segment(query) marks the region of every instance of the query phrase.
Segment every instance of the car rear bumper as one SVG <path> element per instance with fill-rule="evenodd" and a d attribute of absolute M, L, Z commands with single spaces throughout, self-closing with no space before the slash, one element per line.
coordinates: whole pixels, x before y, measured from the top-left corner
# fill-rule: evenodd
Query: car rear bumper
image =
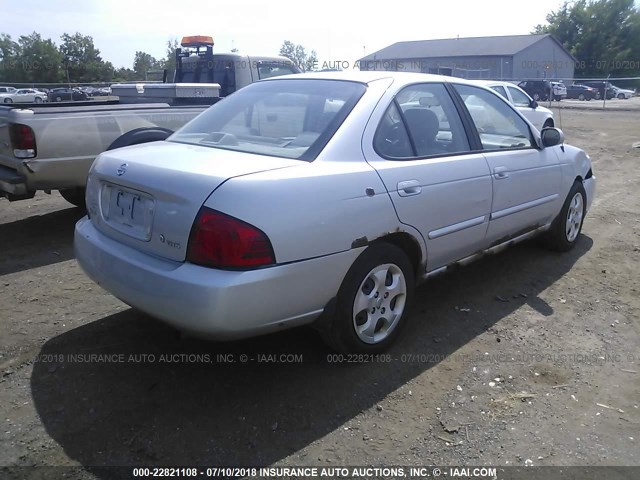
<path fill-rule="evenodd" d="M 207 338 L 232 339 L 257 335 L 312 322 L 321 314 L 325 306 L 336 294 L 347 271 L 363 249 L 356 249 L 327 256 L 284 265 L 248 271 L 228 271 L 202 267 L 185 262 L 177 262 L 154 257 L 114 241 L 96 229 L 88 218 L 84 217 L 76 224 L 74 246 L 77 261 L 88 276 L 112 294 L 131 306 L 178 328 Z"/>

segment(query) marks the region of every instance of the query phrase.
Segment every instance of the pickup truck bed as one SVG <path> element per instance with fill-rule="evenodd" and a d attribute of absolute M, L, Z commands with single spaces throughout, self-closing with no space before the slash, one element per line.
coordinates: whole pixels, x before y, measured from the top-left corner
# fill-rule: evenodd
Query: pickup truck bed
<path fill-rule="evenodd" d="M 0 106 L 0 195 L 5 195 L 11 200 L 31 197 L 38 190 L 84 189 L 89 168 L 96 156 L 106 150 L 118 139 L 132 130 L 157 127 L 172 131 L 177 129 L 206 109 L 209 105 L 170 106 L 162 102 L 148 104 L 116 105 L 60 106 L 52 105 L 27 108 Z M 32 155 L 15 149 L 16 126 L 29 126 L 36 140 L 32 158 L 18 158 Z M 22 128 L 19 134 L 28 136 L 30 130 Z M 14 143 L 11 138 L 11 130 L 14 130 Z"/>

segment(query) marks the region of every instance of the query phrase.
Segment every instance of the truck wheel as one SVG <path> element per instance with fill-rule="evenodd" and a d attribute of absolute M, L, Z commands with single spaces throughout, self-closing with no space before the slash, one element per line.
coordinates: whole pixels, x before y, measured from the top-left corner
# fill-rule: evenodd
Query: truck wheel
<path fill-rule="evenodd" d="M 118 138 L 106 149 L 111 150 L 118 148 L 152 142 L 165 140 L 174 132 L 168 129 L 159 127 L 144 127 L 129 131 Z"/>
<path fill-rule="evenodd" d="M 85 209 L 85 187 L 77 187 L 75 188 L 58 190 L 63 198 L 70 203 L 80 208 Z"/>

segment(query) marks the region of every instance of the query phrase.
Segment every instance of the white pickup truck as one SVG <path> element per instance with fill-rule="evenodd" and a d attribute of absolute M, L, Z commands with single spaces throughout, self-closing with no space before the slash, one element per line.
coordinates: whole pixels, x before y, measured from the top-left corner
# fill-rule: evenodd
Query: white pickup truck
<path fill-rule="evenodd" d="M 0 106 L 0 195 L 12 201 L 30 198 L 40 189 L 50 194 L 52 190 L 59 190 L 62 196 L 72 204 L 83 207 L 87 174 L 95 157 L 104 151 L 130 145 L 162 140 L 221 98 L 261 78 L 300 72 L 291 61 L 282 57 L 257 57 L 228 54 L 212 54 L 210 44 L 203 53 L 201 43 L 185 42 L 183 38 L 183 48 L 177 51 L 176 83 L 112 85 L 112 91 L 120 96 L 119 104 L 68 106 L 61 104 L 16 107 Z"/>

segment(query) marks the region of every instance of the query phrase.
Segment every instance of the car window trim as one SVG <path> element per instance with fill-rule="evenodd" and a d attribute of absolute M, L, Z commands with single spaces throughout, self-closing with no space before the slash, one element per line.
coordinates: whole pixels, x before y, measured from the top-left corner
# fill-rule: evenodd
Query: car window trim
<path fill-rule="evenodd" d="M 481 140 L 472 118 L 461 96 L 455 88 L 455 83 L 446 82 L 445 87 L 453 100 L 455 108 L 456 108 L 463 124 L 464 129 L 468 139 L 471 152 L 476 152 L 483 151 L 483 148 Z"/>
<path fill-rule="evenodd" d="M 399 116 L 404 128 L 410 143 L 412 151 L 412 158 L 417 158 L 417 148 L 411 132 L 408 126 L 404 113 L 397 100 L 398 95 L 405 89 L 400 90 L 402 91 L 397 92 L 393 99 L 392 103 L 394 104 L 398 112 Z"/>

